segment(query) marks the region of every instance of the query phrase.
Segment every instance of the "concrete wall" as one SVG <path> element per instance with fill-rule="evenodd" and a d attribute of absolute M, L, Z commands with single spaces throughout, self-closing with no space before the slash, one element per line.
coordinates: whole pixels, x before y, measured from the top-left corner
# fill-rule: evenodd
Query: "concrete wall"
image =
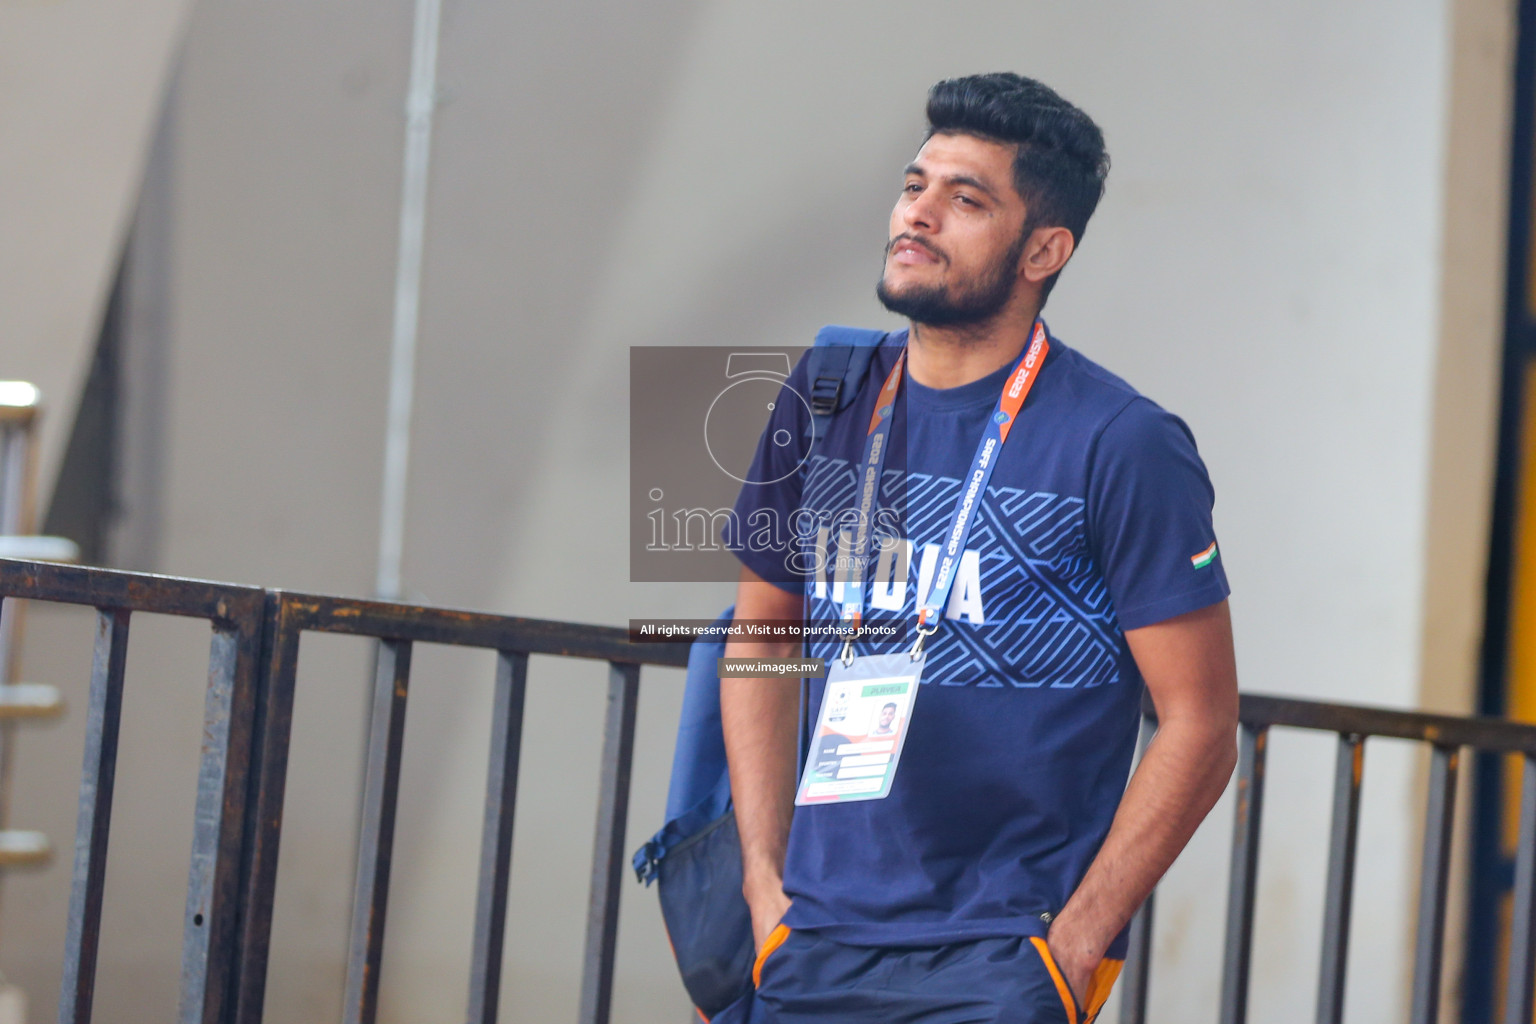
<path fill-rule="evenodd" d="M 1048 310 L 1055 331 L 1188 420 L 1211 470 L 1247 689 L 1398 706 L 1469 707 L 1476 617 L 1440 615 L 1475 600 L 1487 510 L 1511 13 L 1503 0 L 1064 5 L 663 1 L 643 8 L 588 2 L 543 9 L 450 2 L 443 27 L 405 572 L 408 590 L 428 601 L 591 621 L 713 613 L 729 589 L 626 583 L 626 356 L 630 345 L 803 342 L 822 322 L 888 323 L 871 294 L 898 172 L 918 144 L 925 87 L 946 75 L 1010 67 L 1045 79 L 1101 121 L 1115 162 L 1106 199 Z M 373 574 L 410 5 L 284 2 L 198 6 L 168 121 L 167 345 L 161 365 L 163 460 L 128 499 L 157 516 L 154 567 L 167 572 L 365 594 Z M 462 1013 L 491 668 L 489 660 L 432 651 L 416 665 L 384 981 L 385 1020 L 449 1022 Z M 101 982 L 115 1021 L 164 1019 L 171 1008 L 198 718 L 200 632 L 152 622 L 136 637 Z M 322 1020 L 339 1008 L 367 657 L 363 645 L 305 641 L 269 998 L 271 1020 Z M 504 1020 L 560 1020 L 574 1015 L 602 685 L 600 667 L 533 664 Z M 1307 1013 L 1315 986 L 1332 744 L 1278 735 L 1272 749 L 1252 1020 L 1288 1023 Z M 1369 753 L 1349 1013 L 1356 1022 L 1404 1016 L 1421 764 L 1389 744 Z M 1159 899 L 1153 1019 L 1207 1019 L 1215 1008 L 1230 809 L 1224 802 L 1169 877 Z M 9 880 L 0 964 L 46 1007 L 57 982 L 66 868 Z M 625 902 L 615 1020 L 677 1022 L 686 1018 L 650 893 L 631 887 Z M 22 739 L 16 810 L 68 842 L 81 715 L 47 736 Z M 678 690 L 676 675 L 655 672 L 644 695 L 631 846 L 658 820 Z M 28 672 L 83 689 L 85 624 L 73 613 L 33 610 Z"/>
<path fill-rule="evenodd" d="M 131 4 L 103 0 L 58 0 L 0 4 L 0 199 L 0 378 L 29 380 L 40 386 L 54 413 L 42 422 L 41 478 L 51 482 L 63 447 L 137 193 L 146 146 L 191 4 L 189 0 L 138 0 Z"/>

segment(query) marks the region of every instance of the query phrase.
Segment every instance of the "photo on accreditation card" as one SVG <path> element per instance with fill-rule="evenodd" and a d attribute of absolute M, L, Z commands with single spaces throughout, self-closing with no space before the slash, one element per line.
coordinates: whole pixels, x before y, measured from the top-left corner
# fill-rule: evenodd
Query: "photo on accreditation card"
<path fill-rule="evenodd" d="M 878 799 L 888 794 L 899 760 L 917 680 L 911 676 L 885 674 L 866 678 L 830 678 L 826 685 L 812 745 L 809 750 L 797 798 L 799 804 Z"/>

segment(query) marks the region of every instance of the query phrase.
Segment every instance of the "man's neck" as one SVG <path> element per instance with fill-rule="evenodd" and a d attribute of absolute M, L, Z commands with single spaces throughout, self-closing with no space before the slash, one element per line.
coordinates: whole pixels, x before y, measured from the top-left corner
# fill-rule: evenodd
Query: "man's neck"
<path fill-rule="evenodd" d="M 1028 343 L 1039 306 L 1020 309 L 1011 304 L 995 317 L 978 324 L 939 327 L 913 323 L 908 345 L 908 369 L 914 382 L 931 388 L 947 389 L 961 386 L 982 378 L 1016 361 Z"/>

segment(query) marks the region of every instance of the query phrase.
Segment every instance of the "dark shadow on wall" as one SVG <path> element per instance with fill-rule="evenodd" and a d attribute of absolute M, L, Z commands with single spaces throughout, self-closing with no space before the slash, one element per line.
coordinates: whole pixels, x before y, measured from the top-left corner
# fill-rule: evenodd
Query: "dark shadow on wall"
<path fill-rule="evenodd" d="M 118 450 L 121 379 L 120 370 L 126 284 L 124 261 L 120 261 L 70 435 L 45 519 L 44 534 L 69 538 L 79 544 L 81 561 L 92 566 L 109 564 L 108 537 L 117 508 Z"/>
<path fill-rule="evenodd" d="M 168 288 L 170 253 L 172 132 L 170 114 L 176 97 L 179 74 L 172 74 L 149 148 L 140 195 L 106 303 L 90 368 L 75 410 L 73 426 L 48 504 L 44 532 L 79 543 L 83 563 L 143 571 L 158 570 L 165 452 L 165 416 L 169 339 Z"/>

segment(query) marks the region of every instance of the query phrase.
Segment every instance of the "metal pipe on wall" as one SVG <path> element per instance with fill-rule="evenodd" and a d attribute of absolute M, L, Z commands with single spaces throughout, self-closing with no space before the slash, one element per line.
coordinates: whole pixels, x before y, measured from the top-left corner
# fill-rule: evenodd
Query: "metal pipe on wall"
<path fill-rule="evenodd" d="M 422 262 L 433 113 L 436 102 L 436 76 L 441 0 L 416 0 L 410 78 L 407 98 L 403 177 L 394 304 L 389 393 L 381 503 L 379 548 L 375 589 L 378 597 L 392 599 L 400 596 L 415 358 L 419 319 Z"/>

